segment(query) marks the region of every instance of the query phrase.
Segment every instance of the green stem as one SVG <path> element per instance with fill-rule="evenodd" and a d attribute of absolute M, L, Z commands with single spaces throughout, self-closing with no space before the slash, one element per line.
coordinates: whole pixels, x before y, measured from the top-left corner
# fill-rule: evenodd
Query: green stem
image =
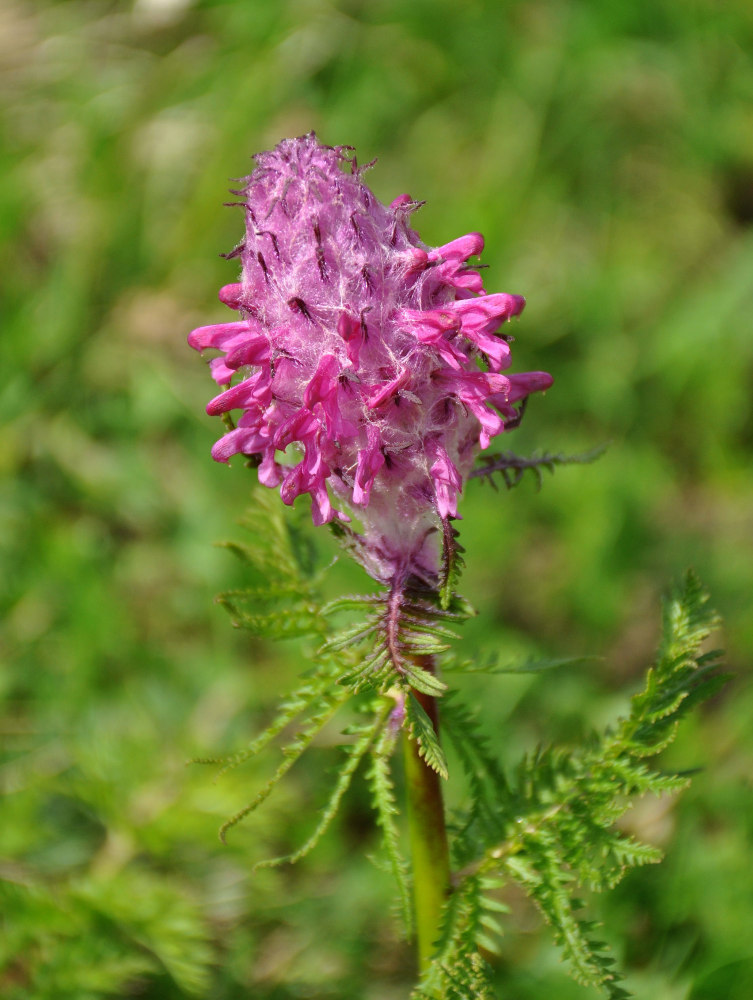
<path fill-rule="evenodd" d="M 410 841 L 414 882 L 414 897 L 419 966 L 422 973 L 429 967 L 438 933 L 441 911 L 450 890 L 449 854 L 440 776 L 419 757 L 417 741 L 410 739 L 407 732 L 404 737 L 404 753 Z M 414 690 L 413 693 L 429 716 L 438 735 L 438 716 L 436 699 Z M 422 658 L 422 665 L 426 670 L 430 665 Z"/>

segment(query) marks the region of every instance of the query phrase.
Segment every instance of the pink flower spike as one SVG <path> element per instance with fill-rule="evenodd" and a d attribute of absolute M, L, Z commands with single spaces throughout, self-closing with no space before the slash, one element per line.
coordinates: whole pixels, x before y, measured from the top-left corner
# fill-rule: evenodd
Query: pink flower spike
<path fill-rule="evenodd" d="M 501 376 L 511 363 L 510 345 L 496 330 L 524 308 L 522 296 L 485 292 L 480 273 L 466 262 L 483 251 L 483 236 L 471 232 L 436 248 L 426 246 L 408 223 L 420 203 L 403 194 L 386 206 L 365 185 L 346 148 L 321 145 L 312 132 L 256 156 L 257 168 L 240 184 L 247 229 L 235 252 L 241 263 L 240 280 L 221 289 L 220 300 L 238 313 L 237 321 L 199 328 L 190 333 L 189 344 L 198 351 L 212 348 L 221 354 L 210 362 L 213 377 L 223 389 L 208 405 L 210 415 L 239 411 L 236 428 L 223 435 L 211 452 L 222 463 L 238 453 L 255 457 L 261 484 L 278 488 L 285 504 L 308 493 L 314 523 L 326 523 L 356 510 L 361 528 L 355 548 L 370 574 L 384 583 L 413 576 L 434 587 L 439 569 L 433 541 L 439 518 L 456 517 L 458 498 L 477 456 L 516 414 L 513 403 L 552 384 L 545 372 Z M 276 460 L 285 451 L 285 464 Z"/>
<path fill-rule="evenodd" d="M 452 261 L 448 261 L 437 266 L 437 274 L 445 281 L 460 291 L 468 291 L 479 294 L 483 294 L 483 282 L 481 276 L 477 271 Z"/>
<path fill-rule="evenodd" d="M 419 248 L 412 248 L 397 257 L 398 263 L 404 267 L 406 276 L 416 274 L 420 272 L 426 268 L 429 261 L 429 256 L 426 251 Z"/>
<path fill-rule="evenodd" d="M 319 424 L 315 416 L 307 408 L 302 408 L 285 421 L 277 426 L 273 438 L 273 442 L 276 449 L 283 451 L 292 443 L 296 441 L 306 443 L 319 429 Z"/>
<path fill-rule="evenodd" d="M 312 501 L 312 519 L 315 526 L 320 526 L 335 519 L 337 512 L 333 508 L 328 494 L 324 482 L 320 481 L 315 488 L 309 491 Z"/>
<path fill-rule="evenodd" d="M 463 349 L 452 342 L 460 330 L 460 321 L 447 310 L 418 311 L 405 309 L 401 311 L 397 320 L 423 344 L 435 348 L 445 363 L 458 370 L 468 359 Z"/>
<path fill-rule="evenodd" d="M 404 194 L 397 196 L 391 203 L 389 207 L 393 213 L 406 206 L 412 204 L 413 200 L 409 194 L 405 193 Z"/>
<path fill-rule="evenodd" d="M 272 447 L 263 452 L 264 456 L 258 468 L 258 479 L 261 484 L 270 488 L 273 488 L 279 485 L 282 479 L 282 469 L 275 459 L 275 449 Z"/>
<path fill-rule="evenodd" d="M 342 512 L 333 508 L 323 479 L 316 486 L 309 491 L 312 501 L 312 518 L 314 525 L 319 526 L 328 523 L 336 519 L 346 523 L 350 521 L 350 518 Z"/>
<path fill-rule="evenodd" d="M 352 316 L 348 311 L 342 311 L 339 316 L 337 326 L 338 333 L 347 344 L 347 353 L 348 359 L 352 366 L 357 367 L 359 363 L 360 351 L 365 339 L 363 324 Z"/>
<path fill-rule="evenodd" d="M 467 336 L 473 332 L 478 331 L 491 334 L 495 332 L 502 323 L 520 314 L 525 306 L 525 300 L 523 296 L 498 293 L 460 300 L 450 304 L 451 308 L 462 317 L 463 331 Z"/>
<path fill-rule="evenodd" d="M 324 412 L 328 431 L 333 440 L 339 440 L 344 437 L 351 437 L 358 433 L 357 427 L 343 416 L 343 409 L 339 378 L 341 373 L 340 364 L 335 356 L 330 354 L 322 357 L 315 373 L 304 392 L 303 405 L 315 412 Z"/>
<path fill-rule="evenodd" d="M 263 436 L 256 428 L 239 427 L 226 434 L 216 442 L 212 449 L 212 456 L 216 462 L 226 463 L 234 454 L 255 454 L 260 447 L 264 447 L 265 443 Z"/>
<path fill-rule="evenodd" d="M 509 378 L 499 374 L 478 372 L 474 373 L 465 373 L 456 376 L 451 372 L 444 378 L 450 389 L 477 419 L 480 425 L 479 443 L 482 451 L 489 446 L 490 439 L 504 430 L 504 423 L 494 411 L 487 405 L 491 393 L 508 392 Z"/>

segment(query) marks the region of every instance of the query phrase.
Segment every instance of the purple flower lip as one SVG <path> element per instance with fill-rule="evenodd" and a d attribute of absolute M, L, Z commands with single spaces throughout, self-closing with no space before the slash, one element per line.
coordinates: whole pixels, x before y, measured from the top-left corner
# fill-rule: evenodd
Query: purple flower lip
<path fill-rule="evenodd" d="M 221 301 L 241 314 L 238 321 L 197 328 L 188 337 L 191 348 L 220 352 L 209 364 L 221 391 L 206 407 L 211 415 L 241 412 L 236 424 L 211 449 L 215 460 L 226 463 L 234 454 L 256 455 L 260 482 L 278 488 L 285 504 L 308 492 L 315 524 L 358 517 L 367 567 L 378 580 L 390 580 L 400 571 L 431 579 L 436 573 L 436 557 L 430 535 L 440 519 L 457 517 L 457 500 L 477 454 L 518 415 L 512 404 L 553 384 L 547 372 L 501 375 L 511 362 L 510 345 L 497 329 L 521 313 L 526 301 L 519 295 L 484 292 L 480 273 L 467 263 L 484 249 L 483 237 L 474 231 L 437 248 L 426 247 L 408 223 L 418 204 L 405 194 L 384 206 L 362 181 L 363 168 L 344 173 L 348 147 L 324 147 L 311 132 L 256 156 L 257 167 L 243 184 L 246 236 L 233 254 L 241 259 L 241 280 L 220 290 Z M 291 465 L 290 445 L 299 452 Z"/>

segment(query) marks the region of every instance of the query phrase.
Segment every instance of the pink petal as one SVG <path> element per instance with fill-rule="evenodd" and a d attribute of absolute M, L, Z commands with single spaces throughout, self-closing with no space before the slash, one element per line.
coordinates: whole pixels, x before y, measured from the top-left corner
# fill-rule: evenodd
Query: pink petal
<path fill-rule="evenodd" d="M 430 473 L 434 482 L 435 494 L 439 516 L 443 518 L 457 516 L 457 494 L 462 488 L 462 479 L 457 469 L 444 448 L 436 441 L 432 441 L 427 448 L 427 452 L 434 455 L 435 459 L 430 469 Z"/>
<path fill-rule="evenodd" d="M 229 384 L 236 372 L 226 366 L 224 358 L 215 358 L 210 360 L 209 365 L 212 377 L 218 385 L 225 385 Z"/>
<path fill-rule="evenodd" d="M 353 502 L 359 505 L 368 506 L 371 490 L 376 474 L 386 461 L 380 446 L 380 436 L 376 427 L 369 425 L 367 429 L 367 448 L 359 450 L 353 493 Z"/>
<path fill-rule="evenodd" d="M 239 283 L 225 285 L 220 290 L 218 296 L 222 303 L 233 309 L 240 309 L 243 296 L 243 285 Z"/>
<path fill-rule="evenodd" d="M 239 427 L 229 432 L 217 441 L 213 447 L 211 453 L 216 462 L 227 462 L 233 455 L 241 453 L 246 454 L 255 454 L 268 443 L 256 428 L 243 428 Z"/>
<path fill-rule="evenodd" d="M 252 329 L 251 325 L 247 320 L 200 327 L 192 331 L 188 336 L 188 345 L 199 351 L 209 348 L 227 349 L 228 342 L 237 338 L 239 334 L 250 334 Z"/>
<path fill-rule="evenodd" d="M 225 362 L 228 368 L 236 369 L 245 365 L 258 366 L 268 362 L 270 354 L 270 347 L 267 338 L 262 335 L 256 335 L 244 339 L 242 343 L 235 347 L 226 354 Z"/>
<path fill-rule="evenodd" d="M 217 415 L 238 408 L 245 408 L 261 401 L 268 395 L 269 387 L 269 380 L 268 373 L 262 371 L 241 382 L 215 397 L 207 404 L 206 411 L 209 415 Z"/>
<path fill-rule="evenodd" d="M 438 260 L 446 260 L 465 261 L 471 256 L 480 255 L 484 247 L 484 238 L 479 232 L 473 232 L 454 240 L 449 243 L 429 251 L 429 259 L 433 261 Z"/>
<path fill-rule="evenodd" d="M 325 403 L 336 393 L 336 378 L 340 370 L 339 363 L 333 354 L 327 354 L 321 358 L 319 364 L 304 393 L 304 406 L 311 408 L 317 402 Z"/>
<path fill-rule="evenodd" d="M 515 402 L 536 391 L 545 391 L 550 388 L 553 383 L 553 377 L 548 373 L 539 371 L 515 374 L 508 376 L 510 383 L 510 390 L 508 396 L 508 402 Z"/>
<path fill-rule="evenodd" d="M 381 386 L 374 387 L 369 391 L 367 405 L 368 409 L 373 409 L 381 405 L 395 396 L 410 380 L 410 372 L 406 369 L 399 374 L 396 378 Z"/>

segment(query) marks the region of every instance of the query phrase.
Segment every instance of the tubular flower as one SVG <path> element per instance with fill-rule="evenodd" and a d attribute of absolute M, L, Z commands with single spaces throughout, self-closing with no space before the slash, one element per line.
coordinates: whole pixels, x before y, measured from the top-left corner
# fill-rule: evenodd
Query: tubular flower
<path fill-rule="evenodd" d="M 212 375 L 222 390 L 206 407 L 209 415 L 241 411 L 236 423 L 211 449 L 215 460 L 226 463 L 235 453 L 254 457 L 262 484 L 279 488 L 284 503 L 291 504 L 302 492 L 310 494 L 315 524 L 355 517 L 363 527 L 355 536 L 366 569 L 382 583 L 413 575 L 430 582 L 436 579 L 437 553 L 430 536 L 442 519 L 457 517 L 458 496 L 477 454 L 518 415 L 512 405 L 532 392 L 547 389 L 553 380 L 547 373 L 501 374 L 510 364 L 510 345 L 497 328 L 521 313 L 526 301 L 519 295 L 485 293 L 479 273 L 466 263 L 483 250 L 483 237 L 474 232 L 437 248 L 426 247 L 407 222 L 418 204 L 404 194 L 385 207 L 368 189 L 349 147 L 325 147 L 310 133 L 255 156 L 257 166 L 239 191 L 246 216 L 246 235 L 229 257 L 241 258 L 241 280 L 220 290 L 220 300 L 241 315 L 239 321 L 198 328 L 188 338 L 193 349 L 220 351 L 211 362 Z"/>

